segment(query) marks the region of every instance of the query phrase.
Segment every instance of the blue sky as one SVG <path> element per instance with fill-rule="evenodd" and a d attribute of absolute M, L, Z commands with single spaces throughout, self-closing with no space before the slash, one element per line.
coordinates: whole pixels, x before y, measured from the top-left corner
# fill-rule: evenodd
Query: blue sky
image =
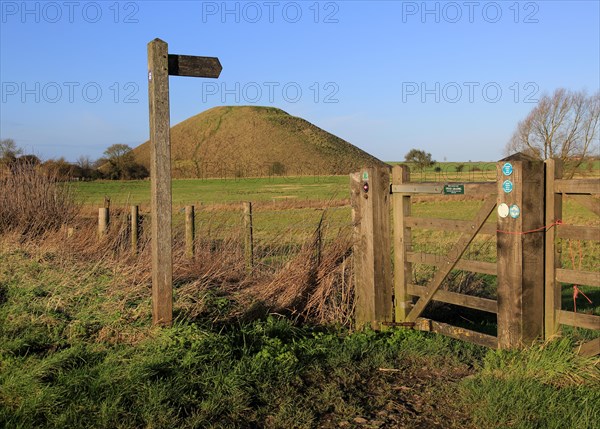
<path fill-rule="evenodd" d="M 169 53 L 219 57 L 224 69 L 218 80 L 170 77 L 172 125 L 212 107 L 222 105 L 267 105 L 281 108 L 347 140 L 385 161 L 400 160 L 413 147 L 427 150 L 437 161 L 498 160 L 517 124 L 535 105 L 537 98 L 560 87 L 594 92 L 600 89 L 600 9 L 598 1 L 474 2 L 348 1 L 167 2 L 157 1 L 121 2 L 27 2 L 2 0 L 0 23 L 0 138 L 12 138 L 24 149 L 45 159 L 62 156 L 71 161 L 84 154 L 97 159 L 110 144 L 124 143 L 134 147 L 148 139 L 147 43 L 158 36 L 169 44 Z"/>

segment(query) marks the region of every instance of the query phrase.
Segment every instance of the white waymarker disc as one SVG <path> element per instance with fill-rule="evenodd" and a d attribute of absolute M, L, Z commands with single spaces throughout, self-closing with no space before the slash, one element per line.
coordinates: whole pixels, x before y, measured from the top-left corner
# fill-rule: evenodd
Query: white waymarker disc
<path fill-rule="evenodd" d="M 509 212 L 509 207 L 506 203 L 502 203 L 498 205 L 498 214 L 501 218 L 505 218 L 508 216 Z"/>

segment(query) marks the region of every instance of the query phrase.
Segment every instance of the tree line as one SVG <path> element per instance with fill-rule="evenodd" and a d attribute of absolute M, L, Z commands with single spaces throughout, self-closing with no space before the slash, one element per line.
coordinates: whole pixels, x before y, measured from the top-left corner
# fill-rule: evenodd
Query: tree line
<path fill-rule="evenodd" d="M 9 172 L 25 166 L 40 169 L 61 181 L 76 180 L 96 180 L 100 179 L 125 180 L 144 179 L 150 175 L 146 167 L 136 162 L 132 148 L 124 144 L 113 144 L 104 151 L 104 156 L 96 160 L 92 160 L 89 156 L 80 156 L 76 162 L 69 162 L 63 158 L 53 159 L 42 161 L 38 156 L 31 154 L 25 154 L 23 149 L 17 145 L 15 141 L 9 138 L 0 140 L 0 172 L 5 171 Z"/>

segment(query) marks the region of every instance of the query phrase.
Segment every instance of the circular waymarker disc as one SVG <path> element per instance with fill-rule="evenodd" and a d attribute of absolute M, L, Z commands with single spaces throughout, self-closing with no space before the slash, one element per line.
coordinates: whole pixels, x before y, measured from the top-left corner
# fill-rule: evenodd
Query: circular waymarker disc
<path fill-rule="evenodd" d="M 513 184 L 512 181 L 508 180 L 506 180 L 503 182 L 503 186 L 502 186 L 505 193 L 509 193 L 512 192 L 513 188 Z"/>
<path fill-rule="evenodd" d="M 502 218 L 506 218 L 509 214 L 509 207 L 506 203 L 502 203 L 498 205 L 498 210 L 497 208 L 498 214 L 498 216 Z"/>
<path fill-rule="evenodd" d="M 511 217 L 515 219 L 519 217 L 520 215 L 520 209 L 518 205 L 514 204 L 510 206 L 509 211 Z"/>
<path fill-rule="evenodd" d="M 507 162 L 503 165 L 502 170 L 502 171 L 505 176 L 509 176 L 511 175 L 513 171 L 513 167 L 511 163 Z"/>

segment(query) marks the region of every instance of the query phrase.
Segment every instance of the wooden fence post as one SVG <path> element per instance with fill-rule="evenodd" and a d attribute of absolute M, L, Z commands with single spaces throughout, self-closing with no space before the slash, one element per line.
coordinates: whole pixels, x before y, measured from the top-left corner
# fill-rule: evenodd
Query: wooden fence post
<path fill-rule="evenodd" d="M 544 165 L 542 161 L 517 153 L 497 163 L 498 191 L 497 202 L 498 210 L 497 231 L 498 287 L 498 347 L 503 348 L 510 348 L 528 345 L 543 336 L 544 322 L 544 231 L 538 229 L 544 226 Z"/>
<path fill-rule="evenodd" d="M 195 251 L 194 245 L 195 241 L 195 211 L 193 205 L 185 206 L 185 240 L 186 256 L 193 259 Z"/>
<path fill-rule="evenodd" d="M 169 73 L 168 44 L 161 40 L 156 39 L 148 44 L 148 69 L 149 111 L 151 158 L 150 166 L 151 178 L 152 260 L 152 285 L 153 325 L 171 325 L 172 321 L 173 292 L 172 287 L 172 200 L 171 175 L 170 130 L 169 87 Z"/>
<path fill-rule="evenodd" d="M 356 294 L 355 298 L 356 306 L 355 314 L 356 324 L 358 328 L 369 325 L 374 329 L 383 329 L 383 322 L 392 322 L 392 292 L 391 261 L 390 252 L 391 248 L 389 206 L 390 194 L 390 173 L 389 168 L 382 167 L 364 168 L 358 173 L 350 174 L 353 219 L 355 239 L 353 249 L 355 265 Z"/>
<path fill-rule="evenodd" d="M 556 269 L 560 267 L 560 250 L 556 245 L 557 227 L 547 229 L 545 233 L 545 309 L 544 336 L 546 340 L 559 333 L 559 327 L 558 312 L 561 308 L 561 286 L 560 282 L 556 282 Z M 545 216 L 545 225 L 550 225 L 562 219 L 562 194 L 555 194 L 555 188 L 554 183 L 555 179 L 562 179 L 562 161 L 559 159 L 549 159 L 545 161 L 545 195 L 546 199 Z"/>
<path fill-rule="evenodd" d="M 139 208 L 137 205 L 133 205 L 130 212 L 131 246 L 131 251 L 134 255 L 138 253 L 139 225 Z"/>
<path fill-rule="evenodd" d="M 412 278 L 412 264 L 407 261 L 406 253 L 411 248 L 411 229 L 405 226 L 405 217 L 411 216 L 411 196 L 398 193 L 392 194 L 393 219 L 394 268 L 394 298 L 395 322 L 403 322 L 410 311 L 412 304 L 411 296 L 407 293 L 408 285 Z M 410 171 L 408 167 L 403 165 L 395 165 L 392 170 L 392 185 L 399 185 L 410 182 Z"/>
<path fill-rule="evenodd" d="M 105 237 L 108 231 L 108 226 L 110 221 L 109 208 L 105 207 L 101 207 L 103 208 L 99 208 L 98 217 L 98 236 L 100 240 Z"/>
<path fill-rule="evenodd" d="M 243 205 L 244 238 L 244 249 L 246 270 L 249 274 L 252 272 L 254 264 L 254 257 L 253 234 L 252 204 L 251 202 L 244 202 Z"/>

